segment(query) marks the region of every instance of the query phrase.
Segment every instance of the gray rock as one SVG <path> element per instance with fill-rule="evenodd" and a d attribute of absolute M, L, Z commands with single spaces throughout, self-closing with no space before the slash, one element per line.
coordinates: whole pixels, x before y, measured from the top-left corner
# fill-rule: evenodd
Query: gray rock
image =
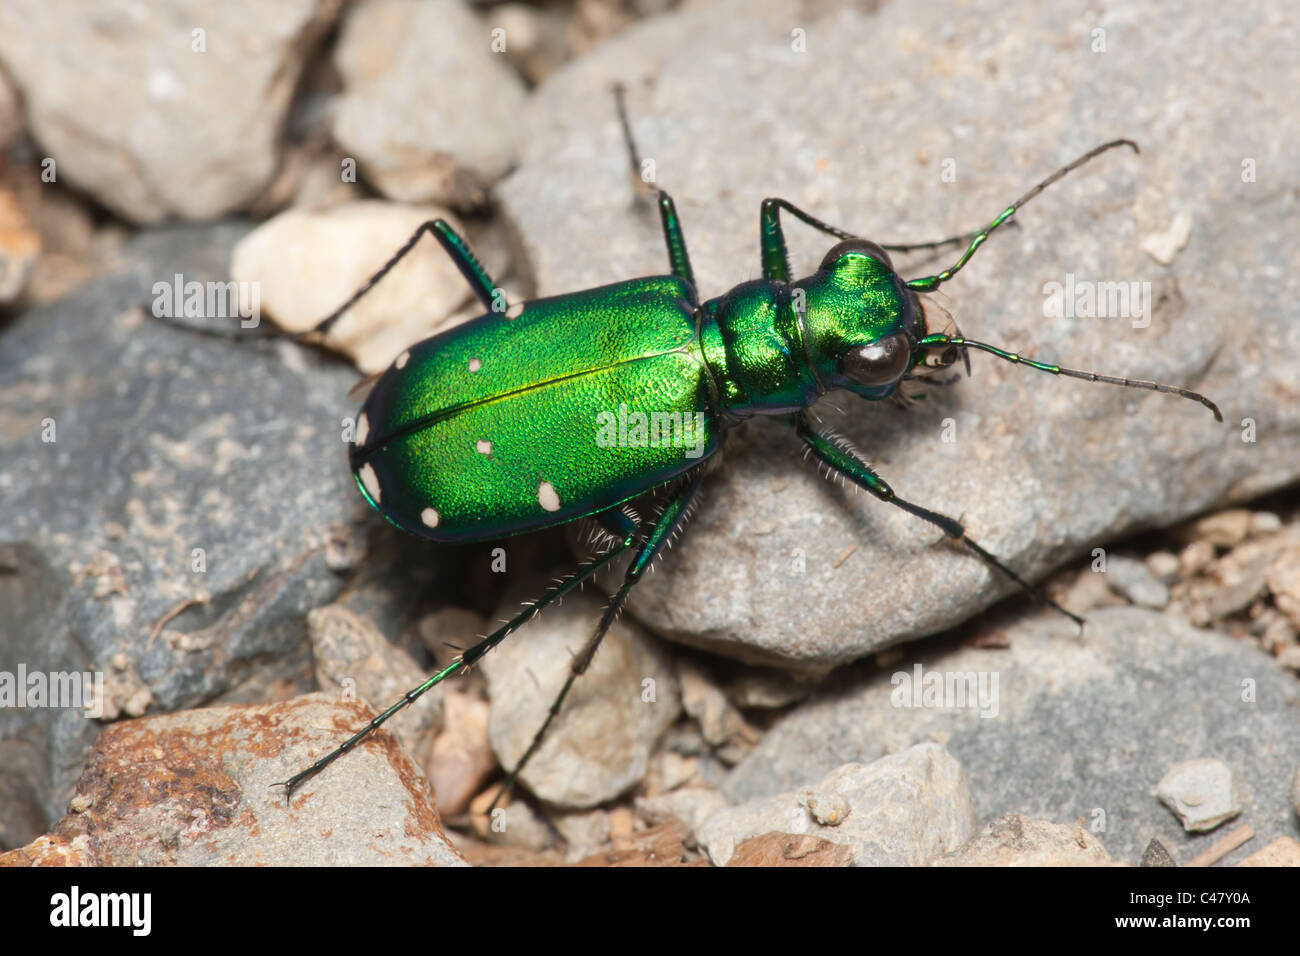
<path fill-rule="evenodd" d="M 493 29 L 501 29 L 506 43 L 506 54 L 514 66 L 532 83 L 536 83 L 562 65 L 571 54 L 569 34 L 573 24 L 566 12 L 558 8 L 541 9 L 525 3 L 511 2 L 493 6 L 486 13 L 486 20 Z"/>
<path fill-rule="evenodd" d="M 36 0 L 12 0 L 0 6 L 0 58 L 22 92 L 31 134 L 56 162 L 58 182 L 69 181 L 124 218 L 151 224 L 172 216 L 203 220 L 245 208 L 275 174 L 281 127 L 307 56 L 338 15 L 339 0 L 292 0 L 271 4 L 244 2 L 213 5 L 200 0 L 176 0 L 162 17 L 128 0 L 81 0 L 56 6 Z"/>
<path fill-rule="evenodd" d="M 540 799 L 567 808 L 588 809 L 615 797 L 645 778 L 652 747 L 681 711 L 681 698 L 673 662 L 666 648 L 624 617 L 613 625 L 585 675 L 576 681 L 543 742 L 519 780 Z M 513 768 L 528 747 L 569 674 L 573 656 L 581 650 L 599 619 L 603 604 L 587 594 L 568 595 L 561 606 L 549 608 L 481 660 L 480 668 L 486 679 L 491 705 L 488 734 L 502 767 Z M 545 589 L 544 581 L 523 581 L 510 588 L 495 617 L 512 618 L 523 600 L 533 600 Z"/>
<path fill-rule="evenodd" d="M 1077 823 L 1071 826 L 1027 818 L 1017 814 L 1007 814 L 985 827 L 976 838 L 959 850 L 933 861 L 933 866 L 1103 866 L 1113 862 L 1100 840 Z"/>
<path fill-rule="evenodd" d="M 524 99 L 524 85 L 502 55 L 492 52 L 490 27 L 455 0 L 378 0 L 354 8 L 348 16 L 333 60 L 345 84 L 335 114 L 334 137 L 342 147 L 358 160 L 365 175 L 387 197 L 404 202 L 439 202 L 462 208 L 480 205 L 486 199 L 485 189 L 505 172 L 512 158 L 518 114 Z"/>
<path fill-rule="evenodd" d="M 841 793 L 815 790 L 803 795 L 802 801 L 815 821 L 822 826 L 838 826 L 852 812 L 852 805 Z"/>
<path fill-rule="evenodd" d="M 539 852 L 553 846 L 555 840 L 545 820 L 527 804 L 520 801 L 512 801 L 505 806 L 494 808 L 488 816 L 480 819 L 480 836 L 489 842 L 503 846 L 515 846 Z"/>
<path fill-rule="evenodd" d="M 1175 867 L 1179 865 L 1169 851 L 1159 839 L 1153 838 L 1148 845 L 1142 856 L 1140 867 Z"/>
<path fill-rule="evenodd" d="M 564 839 L 566 860 L 571 863 L 595 853 L 610 841 L 610 814 L 602 809 L 570 811 L 553 814 L 548 818 Z"/>
<path fill-rule="evenodd" d="M 1300 405 L 1275 399 L 1300 378 L 1296 202 L 1276 192 L 1300 123 L 1285 91 L 1300 84 L 1297 27 L 1257 0 L 1234 6 L 1233 16 L 1256 41 L 1225 48 L 1204 25 L 1222 17 L 1210 1 L 1120 4 L 1107 53 L 1092 53 L 1078 25 L 1029 0 L 953 7 L 935 2 L 884 5 L 873 12 L 845 5 L 813 6 L 792 20 L 788 4 L 769 1 L 698 6 L 634 26 L 544 82 L 521 117 L 521 164 L 499 189 L 503 210 L 517 231 L 539 294 L 553 294 L 666 269 L 657 217 L 634 199 L 612 98 L 596 93 L 614 79 L 626 80 L 637 143 L 678 205 L 700 288 L 709 297 L 758 275 L 758 210 L 762 197 L 780 194 L 825 220 L 887 242 L 939 238 L 985 223 L 1011 199 L 1085 149 L 1122 133 L 1142 139 L 1143 155 L 1112 152 L 1051 189 L 1019 214 L 1021 229 L 996 235 L 945 292 L 966 334 L 1067 365 L 1190 386 L 1221 402 L 1228 423 L 1217 425 L 1205 409 L 1174 397 L 1051 377 L 974 355 L 975 376 L 909 410 L 841 397 L 817 409 L 869 457 L 902 496 L 964 519 L 973 537 L 1032 579 L 1078 556 L 1093 543 L 1287 485 L 1300 476 Z M 775 421 L 740 428 L 681 544 L 632 598 L 631 611 L 658 633 L 742 657 L 803 665 L 833 663 L 950 626 L 1014 589 L 970 555 L 943 545 L 937 531 L 870 497 L 829 484 L 800 462 L 799 442 Z M 1133 318 L 1045 316 L 1045 285 L 1087 281 L 1150 283 L 1147 314 Z M 1167 267 L 1141 249 L 1145 236 L 1163 234 L 1182 213 L 1193 222 L 1187 244 Z M 811 272 L 832 241 L 792 222 L 786 228 L 798 274 Z M 897 261 L 909 278 L 947 266 L 952 255 Z M 1105 63 L 1105 69 L 1060 69 L 1063 48 Z M 929 55 L 942 57 L 942 76 L 920 64 Z M 794 27 L 803 31 L 807 53 L 791 49 Z M 1243 161 L 1257 171 L 1258 182 L 1242 182 Z"/>
<path fill-rule="evenodd" d="M 767 668 L 747 668 L 728 683 L 725 689 L 729 698 L 736 707 L 745 708 L 777 709 L 786 707 L 806 697 L 815 689 L 816 681 L 807 674 L 797 671 L 784 671 Z"/>
<path fill-rule="evenodd" d="M 346 466 L 341 421 L 356 411 L 346 393 L 356 373 L 307 349 L 243 346 L 169 328 L 134 308 L 152 304 L 154 283 L 220 279 L 233 244 L 248 227 L 223 225 L 147 232 L 126 247 L 120 271 L 50 306 L 32 309 L 4 328 L 0 355 L 0 495 L 23 506 L 0 509 L 0 621 L 0 661 L 46 672 L 100 671 L 117 710 L 138 713 L 141 699 L 158 711 L 188 707 L 237 690 L 242 700 L 263 699 L 270 689 L 311 688 L 305 613 L 332 598 L 341 584 L 326 555 L 366 511 Z M 0 759 L 0 775 L 21 774 L 51 822 L 61 813 L 99 723 L 73 710 L 0 708 L 0 738 L 42 754 L 39 769 Z M 379 529 L 387 550 L 400 554 L 401 537 Z M 14 831 L 10 838 L 23 843 L 36 834 Z"/>
<path fill-rule="evenodd" d="M 1112 555 L 1107 558 L 1106 569 L 1106 580 L 1110 587 L 1133 603 L 1152 608 L 1162 608 L 1169 603 L 1169 587 L 1156 578 L 1145 563 L 1122 555 Z"/>
<path fill-rule="evenodd" d="M 847 764 L 832 771 L 805 793 L 793 792 L 759 799 L 715 812 L 698 829 L 698 840 L 715 865 L 726 865 L 738 845 L 752 837 L 771 832 L 806 834 L 854 848 L 853 865 L 868 866 L 922 865 L 961 846 L 974 834 L 976 823 L 965 776 L 959 763 L 938 744 L 926 743 L 868 765 Z M 840 800 L 852 808 L 830 825 L 822 824 L 810 806 L 825 807 Z"/>
<path fill-rule="evenodd" d="M 1146 568 L 1157 581 L 1167 586 L 1177 582 L 1179 576 L 1180 564 L 1178 556 L 1168 551 L 1156 551 L 1148 555 L 1146 559 Z"/>
<path fill-rule="evenodd" d="M 732 771 L 723 791 L 734 804 L 806 786 L 846 761 L 866 762 L 926 740 L 940 739 L 966 770 L 977 813 L 984 821 L 1012 812 L 1053 820 L 1084 820 L 1116 859 L 1137 862 L 1154 836 L 1185 860 L 1204 850 L 1214 837 L 1188 834 L 1150 792 L 1168 765 L 1208 752 L 1237 768 L 1248 798 L 1244 812 L 1261 845 L 1294 830 L 1289 778 L 1300 756 L 1300 739 L 1295 732 L 1295 679 L 1269 657 L 1226 635 L 1198 630 L 1146 609 L 1122 608 L 1094 612 L 1081 638 L 1069 623 L 1039 612 L 999 629 L 1010 649 L 925 646 L 884 671 L 846 673 L 840 682 L 796 708 L 772 728 L 752 754 Z M 984 719 L 974 706 L 916 706 L 891 680 L 898 674 L 910 675 L 917 660 L 929 674 L 997 676 L 996 715 Z"/>
<path fill-rule="evenodd" d="M 1274 512 L 1262 511 L 1252 512 L 1250 531 L 1251 536 L 1260 536 L 1280 531 L 1283 525 L 1280 516 Z"/>
<path fill-rule="evenodd" d="M 1203 758 L 1181 763 L 1171 768 L 1157 785 L 1155 793 L 1178 817 L 1184 828 L 1190 832 L 1207 832 L 1241 813 L 1243 803 L 1238 779 L 1231 768 L 1221 760 Z"/>
<path fill-rule="evenodd" d="M 0 150 L 6 149 L 22 137 L 24 130 L 21 108 L 17 91 L 3 70 L 0 70 Z"/>
<path fill-rule="evenodd" d="M 706 742 L 715 747 L 721 746 L 738 731 L 743 724 L 743 718 L 731 704 L 726 695 L 699 663 L 684 658 L 678 661 L 677 670 L 682 697 L 682 706 L 687 715 L 695 719 Z"/>
<path fill-rule="evenodd" d="M 1300 765 L 1297 765 L 1295 772 L 1292 779 L 1291 790 L 1291 796 L 1293 808 L 1296 814 L 1300 816 Z"/>

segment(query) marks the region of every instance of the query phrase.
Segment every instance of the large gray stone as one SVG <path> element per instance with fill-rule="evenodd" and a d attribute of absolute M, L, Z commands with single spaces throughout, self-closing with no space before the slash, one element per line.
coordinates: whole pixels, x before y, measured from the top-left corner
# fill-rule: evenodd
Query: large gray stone
<path fill-rule="evenodd" d="M 268 4 L 246 0 L 211 5 L 203 0 L 174 0 L 162 8 L 123 0 L 75 0 L 57 5 L 36 0 L 9 0 L 0 7 L 0 59 L 22 92 L 30 133 L 55 161 L 60 183 L 68 180 L 126 219 L 151 224 L 173 216 L 201 220 L 245 208 L 275 174 L 284 119 L 307 57 L 338 14 L 339 0 L 289 0 Z"/>
<path fill-rule="evenodd" d="M 305 613 L 339 591 L 341 571 L 362 548 L 354 521 L 366 511 L 347 470 L 341 421 L 356 410 L 346 393 L 356 372 L 303 348 L 241 345 L 173 329 L 140 313 L 151 306 L 153 283 L 219 278 L 244 224 L 148 232 L 127 246 L 120 271 L 50 306 L 31 310 L 4 329 L 0 350 L 0 494 L 10 505 L 0 510 L 0 670 L 104 672 L 107 717 L 192 706 L 242 687 L 246 700 L 311 686 Z M 2 707 L 0 719 L 0 777 L 13 772 L 47 822 L 59 816 L 99 723 L 74 709 Z M 15 844 L 35 836 L 25 824 L 5 836 Z"/>
<path fill-rule="evenodd" d="M 976 822 L 967 783 L 960 764 L 942 747 L 930 741 L 866 765 L 850 763 L 835 769 L 809 789 L 762 798 L 716 811 L 698 827 L 698 841 L 716 865 L 726 865 L 739 845 L 749 838 L 772 832 L 807 834 L 850 847 L 856 866 L 890 866 L 923 865 L 960 847 L 975 834 Z M 825 812 L 831 804 L 836 805 L 833 815 Z"/>
<path fill-rule="evenodd" d="M 364 173 L 385 196 L 404 202 L 438 202 L 464 208 L 483 204 L 486 188 L 505 173 L 513 157 L 512 141 L 517 115 L 526 95 L 523 82 L 500 52 L 494 52 L 492 28 L 457 0 L 376 0 L 355 6 L 347 18 L 333 59 L 345 86 L 336 108 L 333 128 L 336 141 L 360 161 Z"/>
<path fill-rule="evenodd" d="M 963 519 L 973 537 L 1032 579 L 1076 557 L 1096 542 L 1280 487 L 1300 477 L 1300 406 L 1291 398 L 1300 375 L 1300 276 L 1292 143 L 1300 130 L 1290 91 L 1300 85 L 1300 40 L 1295 23 L 1274 5 L 1252 0 L 1234 6 L 1230 21 L 1209 1 L 1111 4 L 1102 17 L 1068 17 L 1030 0 L 938 3 L 893 3 L 872 13 L 855 6 L 719 2 L 638 25 L 547 79 L 520 120 L 521 166 L 498 190 L 540 294 L 558 293 L 667 269 L 656 215 L 634 197 L 608 82 L 625 80 L 637 143 L 677 202 L 702 296 L 758 276 L 758 211 L 763 196 L 781 195 L 830 222 L 886 242 L 936 239 L 986 223 L 1013 198 L 1085 149 L 1120 135 L 1140 139 L 1143 155 L 1112 151 L 1053 187 L 1019 214 L 1022 228 L 997 234 L 944 291 L 963 332 L 1041 360 L 1201 389 L 1222 405 L 1227 422 L 1178 397 L 1062 379 L 974 354 L 974 376 L 910 409 L 868 405 L 847 394 L 817 407 L 905 497 Z M 741 657 L 825 666 L 959 622 L 1014 588 L 970 555 L 940 544 L 940 532 L 863 494 L 844 491 L 799 463 L 799 442 L 776 422 L 740 428 L 685 540 L 632 596 L 631 611 L 658 633 Z M 1146 313 L 1134 317 L 1050 317 L 1048 285 L 1149 282 Z M 832 241 L 791 221 L 786 228 L 798 274 L 813 270 Z M 897 259 L 906 277 L 937 271 L 956 257 Z M 1245 419 L 1255 422 L 1255 442 L 1242 441 Z"/>
<path fill-rule="evenodd" d="M 1009 812 L 1066 824 L 1082 818 L 1115 858 L 1136 864 L 1153 836 L 1186 860 L 1201 852 L 1217 835 L 1189 834 L 1155 795 L 1156 785 L 1171 766 L 1193 758 L 1214 758 L 1229 765 L 1245 786 L 1241 820 L 1250 825 L 1257 839 L 1228 858 L 1230 864 L 1279 836 L 1295 836 L 1296 822 L 1289 794 L 1292 771 L 1300 755 L 1300 691 L 1293 676 L 1257 649 L 1220 633 L 1199 630 L 1147 609 L 1124 608 L 1095 611 L 1082 638 L 1069 623 L 1038 612 L 1002 629 L 1008 649 L 927 643 L 878 673 L 845 673 L 842 682 L 798 707 L 773 727 L 753 752 L 733 770 L 723 790 L 735 803 L 768 796 L 808 785 L 844 762 L 868 762 L 927 740 L 941 740 L 965 770 L 979 821 L 988 822 Z M 997 690 L 989 706 L 959 706 L 956 698 L 914 706 L 909 687 L 918 663 L 925 674 L 984 676 L 986 688 Z"/>

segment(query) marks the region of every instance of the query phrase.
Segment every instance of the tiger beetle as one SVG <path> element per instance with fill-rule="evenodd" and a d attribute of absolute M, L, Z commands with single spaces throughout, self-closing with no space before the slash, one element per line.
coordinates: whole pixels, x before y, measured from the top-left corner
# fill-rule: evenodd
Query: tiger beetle
<path fill-rule="evenodd" d="M 1082 625 L 1082 619 L 1056 604 L 967 535 L 960 521 L 902 498 L 844 441 L 815 425 L 807 409 L 829 390 L 844 389 L 874 402 L 895 395 L 902 383 L 950 366 L 974 349 L 1051 374 L 1174 394 L 1202 403 L 1223 421 L 1213 401 L 1185 388 L 1046 364 L 965 336 L 931 331 L 923 298 L 959 273 L 989 236 L 1043 190 L 1105 151 L 1137 144 L 1121 138 L 1097 146 L 1055 172 L 1005 208 L 984 229 L 932 243 L 878 244 L 830 225 L 778 197 L 763 200 L 760 211 L 761 277 L 701 303 L 673 199 L 655 189 L 670 273 L 527 302 L 513 310 L 461 236 L 441 218 L 424 223 L 369 281 L 313 329 L 282 337 L 315 342 L 429 233 L 444 248 L 487 310 L 482 316 L 409 347 L 377 379 L 357 419 L 349 464 L 362 496 L 394 526 L 437 543 L 493 540 L 591 517 L 607 535 L 608 547 L 383 711 L 341 745 L 282 784 L 288 795 L 443 680 L 470 667 L 537 614 L 630 552 L 631 560 L 591 636 L 573 660 L 569 675 L 528 748 L 506 777 L 498 802 L 537 750 L 575 681 L 586 671 L 632 589 L 685 521 L 698 495 L 706 465 L 733 426 L 755 415 L 775 416 L 792 427 L 814 459 L 882 501 L 928 522 L 1037 599 Z M 622 406 L 649 415 L 667 413 L 700 424 L 694 442 L 599 443 L 595 424 L 602 415 Z M 837 240 L 813 275 L 793 281 L 780 216 L 783 211 Z M 964 244 L 964 250 L 949 269 L 905 280 L 894 269 L 889 254 Z M 623 505 L 654 490 L 664 498 L 662 509 L 643 521 Z M 614 93 L 634 176 L 641 168 L 620 88 Z"/>

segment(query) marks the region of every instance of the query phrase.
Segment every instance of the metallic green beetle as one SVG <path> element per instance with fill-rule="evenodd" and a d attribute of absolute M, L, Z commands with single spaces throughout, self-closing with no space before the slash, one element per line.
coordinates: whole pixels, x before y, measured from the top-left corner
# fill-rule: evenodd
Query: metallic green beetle
<path fill-rule="evenodd" d="M 289 792 L 447 676 L 471 665 L 538 612 L 629 550 L 634 553 L 623 579 L 531 745 L 508 777 L 507 787 L 535 751 L 576 678 L 584 672 L 631 589 L 685 518 L 700 486 L 704 463 L 719 449 L 727 428 L 752 415 L 785 416 L 818 460 L 879 498 L 933 524 L 1043 601 L 1042 595 L 967 536 L 958 521 L 902 499 L 848 447 L 815 427 L 804 411 L 827 390 L 846 389 L 872 401 L 890 397 L 905 380 L 950 365 L 974 348 L 1051 373 L 1173 393 L 1200 401 L 1222 419 L 1212 401 L 1183 388 L 1107 376 L 1035 362 L 986 344 L 929 330 L 920 294 L 934 290 L 962 268 L 988 236 L 1045 187 L 1107 149 L 1133 143 L 1120 139 L 1095 148 L 1030 190 L 977 233 L 933 243 L 882 246 L 829 226 L 781 199 L 767 199 L 760 210 L 763 277 L 700 303 L 674 203 L 664 191 L 656 194 L 672 273 L 529 302 L 513 311 L 465 243 L 442 219 L 424 224 L 376 276 L 315 330 L 322 333 L 429 232 L 442 244 L 488 310 L 483 316 L 405 350 L 377 381 L 359 416 L 349 461 L 361 492 L 391 523 L 437 542 L 494 539 L 592 516 L 612 535 L 612 546 L 387 709 L 343 745 L 285 783 Z M 782 210 L 839 239 L 812 276 L 792 282 L 779 215 Z M 896 273 L 886 250 L 932 249 L 953 242 L 969 243 L 955 264 L 941 273 L 905 281 Z M 654 518 L 640 523 L 619 506 L 646 493 L 666 486 L 667 502 Z M 619 105 L 634 172 L 640 167 L 620 97 Z"/>

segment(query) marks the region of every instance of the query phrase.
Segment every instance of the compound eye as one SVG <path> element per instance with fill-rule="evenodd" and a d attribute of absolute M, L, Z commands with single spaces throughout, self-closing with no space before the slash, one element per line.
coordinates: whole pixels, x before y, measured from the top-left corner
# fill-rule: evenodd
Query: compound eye
<path fill-rule="evenodd" d="M 899 332 L 873 343 L 851 347 L 840 359 L 840 372 L 846 379 L 860 386 L 873 387 L 888 385 L 901 378 L 908 368 L 911 360 L 911 346 L 906 334 Z"/>
<path fill-rule="evenodd" d="M 839 242 L 827 252 L 822 261 L 821 268 L 826 268 L 848 253 L 855 252 L 865 254 L 882 262 L 892 271 L 892 262 L 888 254 L 880 245 L 865 239 L 852 239 Z"/>

